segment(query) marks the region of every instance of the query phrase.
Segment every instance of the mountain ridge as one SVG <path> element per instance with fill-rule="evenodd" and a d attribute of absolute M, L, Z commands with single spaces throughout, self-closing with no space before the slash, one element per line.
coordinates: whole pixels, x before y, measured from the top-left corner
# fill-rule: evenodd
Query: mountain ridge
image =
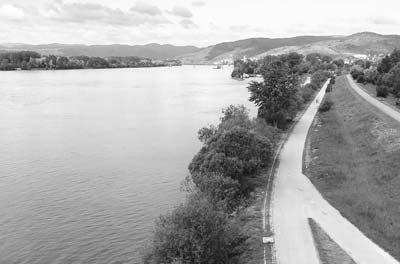
<path fill-rule="evenodd" d="M 163 44 L 151 43 L 143 45 L 114 44 L 104 45 L 67 44 L 56 43 L 46 44 L 34 44 L 8 43 L 6 44 L 0 44 L 0 50 L 10 51 L 27 50 L 36 51 L 42 54 L 46 55 L 50 54 L 66 56 L 77 56 L 82 55 L 99 57 L 124 56 L 135 56 L 156 59 L 166 59 L 173 58 L 179 55 L 196 51 L 200 49 L 200 48 L 193 46 L 176 46 L 169 44 Z"/>
<path fill-rule="evenodd" d="M 135 56 L 156 59 L 178 59 L 187 64 L 205 64 L 220 63 L 224 61 L 232 62 L 236 58 L 248 57 L 259 58 L 268 55 L 276 55 L 291 52 L 297 52 L 305 55 L 314 52 L 330 55 L 334 57 L 343 57 L 364 54 L 384 54 L 389 53 L 395 49 L 400 47 L 400 36 L 395 34 L 385 35 L 373 32 L 359 32 L 346 36 L 337 35 L 327 36 L 314 36 L 310 35 L 282 38 L 252 38 L 223 42 L 205 47 L 198 47 L 189 45 L 183 46 L 177 46 L 169 44 L 165 44 L 151 43 L 143 45 L 114 44 L 104 45 L 64 44 L 58 43 L 34 45 L 30 44 L 14 43 L 0 44 L 0 50 L 6 51 L 15 50 L 29 50 L 36 51 L 43 54 L 50 54 L 68 56 L 84 55 L 101 57 L 122 56 Z"/>

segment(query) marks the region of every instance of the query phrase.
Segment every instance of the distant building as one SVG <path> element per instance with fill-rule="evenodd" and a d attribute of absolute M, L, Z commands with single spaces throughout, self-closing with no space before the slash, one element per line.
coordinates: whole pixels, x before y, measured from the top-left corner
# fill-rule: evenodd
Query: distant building
<path fill-rule="evenodd" d="M 354 54 L 353 56 L 358 59 L 363 59 L 364 60 L 368 58 L 368 55 L 364 54 Z"/>

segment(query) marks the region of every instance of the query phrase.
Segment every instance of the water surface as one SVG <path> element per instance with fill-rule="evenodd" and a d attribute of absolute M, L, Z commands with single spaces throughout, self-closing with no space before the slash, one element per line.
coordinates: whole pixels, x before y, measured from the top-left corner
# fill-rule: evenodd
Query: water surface
<path fill-rule="evenodd" d="M 140 263 L 139 251 L 149 238 L 156 216 L 169 210 L 184 199 L 184 193 L 179 191 L 180 183 L 187 174 L 187 167 L 191 159 L 200 147 L 196 134 L 198 129 L 208 124 L 217 123 L 222 108 L 237 103 L 249 105 L 246 83 L 229 79 L 231 68 L 216 70 L 209 66 L 186 66 L 169 68 L 2 72 L 0 74 L 0 264 L 24 263 L 35 264 L 58 263 Z"/>

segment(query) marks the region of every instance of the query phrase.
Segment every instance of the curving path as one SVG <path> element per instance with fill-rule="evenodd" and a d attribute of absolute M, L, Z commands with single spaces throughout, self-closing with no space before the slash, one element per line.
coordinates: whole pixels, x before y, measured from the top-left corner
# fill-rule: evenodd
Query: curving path
<path fill-rule="evenodd" d="M 361 97 L 374 106 L 383 112 L 399 122 L 400 122 L 400 112 L 381 102 L 377 99 L 370 95 L 358 86 L 350 75 L 347 75 L 347 79 L 349 83 L 351 88 L 358 93 Z"/>
<path fill-rule="evenodd" d="M 272 198 L 272 224 L 275 237 L 275 246 L 277 262 L 281 264 L 316 264 L 320 263 L 308 222 L 308 218 L 313 218 L 338 245 L 351 256 L 356 263 L 363 264 L 399 264 L 396 260 L 365 236 L 353 225 L 349 222 L 334 208 L 326 201 L 302 172 L 302 161 L 303 151 L 308 131 L 317 112 L 318 107 L 316 100 L 322 101 L 327 86 L 327 82 L 297 124 L 285 144 L 280 155 L 280 162 L 276 174 Z"/>

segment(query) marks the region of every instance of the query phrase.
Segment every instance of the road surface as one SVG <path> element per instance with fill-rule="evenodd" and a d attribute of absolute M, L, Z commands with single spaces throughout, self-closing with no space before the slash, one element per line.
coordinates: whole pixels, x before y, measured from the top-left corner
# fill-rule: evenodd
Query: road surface
<path fill-rule="evenodd" d="M 308 218 L 313 218 L 338 245 L 353 258 L 356 263 L 363 264 L 399 264 L 396 260 L 366 237 L 323 198 L 306 176 L 302 172 L 302 161 L 303 151 L 308 131 L 317 112 L 318 105 L 317 100 L 321 102 L 327 87 L 326 83 L 293 130 L 282 150 L 274 184 L 272 199 L 272 221 L 275 243 L 276 256 L 278 264 L 320 264 L 319 259 L 308 222 Z"/>
<path fill-rule="evenodd" d="M 361 97 L 374 106 L 383 112 L 399 122 L 400 122 L 400 112 L 381 102 L 377 99 L 373 97 L 366 92 L 357 85 L 354 81 L 350 75 L 346 75 L 351 88 L 358 93 Z"/>

